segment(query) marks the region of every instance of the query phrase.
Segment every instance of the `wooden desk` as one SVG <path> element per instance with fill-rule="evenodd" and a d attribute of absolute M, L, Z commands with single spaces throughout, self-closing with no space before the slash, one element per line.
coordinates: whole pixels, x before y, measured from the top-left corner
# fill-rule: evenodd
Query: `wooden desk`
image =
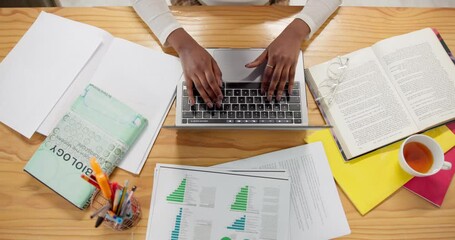
<path fill-rule="evenodd" d="M 116 171 L 111 178 L 120 181 L 128 179 L 139 187 L 136 195 L 143 207 L 143 217 L 138 226 L 129 231 L 118 233 L 105 228 L 93 229 L 94 221 L 90 220 L 88 211 L 80 211 L 22 171 L 23 167 L 45 137 L 35 134 L 29 141 L 4 125 L 0 123 L 0 239 L 145 239 L 154 167 L 157 162 L 179 164 L 208 166 L 302 144 L 305 132 L 251 131 L 180 131 L 163 129 L 160 134 L 139 177 L 131 175 L 121 170 Z M 301 48 L 305 50 L 305 65 L 310 66 L 358 49 L 369 46 L 382 39 L 427 27 L 435 27 L 439 30 L 449 46 L 455 51 L 455 9 L 368 8 L 354 8 L 342 7 L 334 14 L 312 40 L 304 43 Z M 455 187 L 452 183 L 442 208 L 437 208 L 405 190 L 400 190 L 377 208 L 365 216 L 360 215 L 341 191 L 340 195 L 352 232 L 347 238 L 356 239 L 401 239 L 432 238 L 455 239 Z M 196 40 L 206 47 L 266 47 L 291 20 L 292 15 L 300 11 L 298 7 L 183 7 L 173 9 L 179 20 Z M 140 20 L 130 7 L 114 8 L 52 8 L 43 10 L 102 28 L 116 36 L 159 50 L 157 40 Z M 33 22 L 41 9 L 0 9 L 0 55 L 2 60 Z M 311 122 L 323 123 L 313 101 L 310 105 Z"/>

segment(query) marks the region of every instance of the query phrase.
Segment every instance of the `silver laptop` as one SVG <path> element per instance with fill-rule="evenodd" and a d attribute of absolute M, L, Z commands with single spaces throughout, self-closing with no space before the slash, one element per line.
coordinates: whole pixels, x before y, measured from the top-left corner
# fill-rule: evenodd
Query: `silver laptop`
<path fill-rule="evenodd" d="M 295 75 L 295 80 L 291 96 L 288 95 L 287 88 L 281 100 L 277 102 L 274 95 L 272 102 L 267 101 L 267 97 L 261 94 L 260 87 L 262 74 L 266 65 L 251 69 L 245 67 L 244 65 L 256 59 L 265 49 L 208 49 L 209 53 L 214 57 L 222 72 L 223 87 L 222 90 L 224 98 L 221 108 L 209 109 L 195 88 L 194 92 L 196 103 L 194 106 L 190 106 L 185 81 L 183 75 L 177 87 L 176 112 L 176 128 L 246 128 L 250 129 L 255 128 L 264 129 L 304 129 L 309 128 L 308 123 L 308 115 L 305 86 L 304 75 L 303 55 L 300 52 Z"/>

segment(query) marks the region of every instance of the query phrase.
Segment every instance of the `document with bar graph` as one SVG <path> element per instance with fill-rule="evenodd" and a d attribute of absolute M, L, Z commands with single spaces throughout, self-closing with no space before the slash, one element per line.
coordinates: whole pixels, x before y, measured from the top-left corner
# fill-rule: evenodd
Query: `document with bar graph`
<path fill-rule="evenodd" d="M 287 240 L 289 230 L 290 184 L 289 176 L 286 170 L 242 170 L 238 171 L 218 170 L 212 168 L 159 164 L 155 168 L 154 184 L 146 240 L 214 240 Z"/>

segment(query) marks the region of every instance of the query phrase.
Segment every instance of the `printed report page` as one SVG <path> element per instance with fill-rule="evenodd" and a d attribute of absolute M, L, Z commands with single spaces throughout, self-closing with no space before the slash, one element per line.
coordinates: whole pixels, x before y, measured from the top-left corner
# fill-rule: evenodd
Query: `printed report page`
<path fill-rule="evenodd" d="M 152 240 L 164 239 L 179 240 L 189 240 L 193 239 L 202 240 L 220 239 L 225 240 L 274 240 L 288 239 L 289 226 L 290 184 L 289 178 L 274 174 L 266 175 L 232 172 L 210 168 L 189 167 L 173 165 L 156 165 L 154 187 L 147 234 L 147 239 Z"/>

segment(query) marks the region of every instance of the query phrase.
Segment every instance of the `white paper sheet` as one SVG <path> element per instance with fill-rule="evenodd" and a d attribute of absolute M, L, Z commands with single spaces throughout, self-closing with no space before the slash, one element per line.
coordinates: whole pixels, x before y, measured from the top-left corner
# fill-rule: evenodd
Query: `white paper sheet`
<path fill-rule="evenodd" d="M 318 142 L 261 155 L 254 157 L 214 166 L 216 168 L 224 168 L 231 169 L 238 168 L 243 169 L 248 168 L 271 169 L 287 169 L 291 179 L 290 240 L 313 239 L 330 239 L 350 234 L 350 230 L 332 175 L 322 144 Z"/>
<path fill-rule="evenodd" d="M 42 12 L 32 26 L 21 39 L 0 65 L 0 121 L 26 137 L 30 138 L 83 67 L 99 46 L 101 42 L 99 34 L 99 29 L 50 14 Z"/>
<path fill-rule="evenodd" d="M 288 234 L 290 184 L 288 175 L 284 178 L 282 173 L 265 173 L 233 172 L 208 168 L 158 164 L 155 170 L 153 195 L 152 196 L 146 239 L 152 240 L 165 239 L 195 239 L 200 240 L 223 239 L 259 239 L 278 240 L 287 239 Z"/>
<path fill-rule="evenodd" d="M 92 83 L 126 104 L 147 118 L 149 122 L 147 127 L 119 165 L 120 168 L 138 174 L 142 168 L 161 127 L 163 121 L 172 102 L 177 82 L 180 78 L 182 73 L 182 69 L 179 59 L 175 57 L 161 53 L 121 39 L 114 39 L 111 44 L 96 72 L 92 78 Z"/>

